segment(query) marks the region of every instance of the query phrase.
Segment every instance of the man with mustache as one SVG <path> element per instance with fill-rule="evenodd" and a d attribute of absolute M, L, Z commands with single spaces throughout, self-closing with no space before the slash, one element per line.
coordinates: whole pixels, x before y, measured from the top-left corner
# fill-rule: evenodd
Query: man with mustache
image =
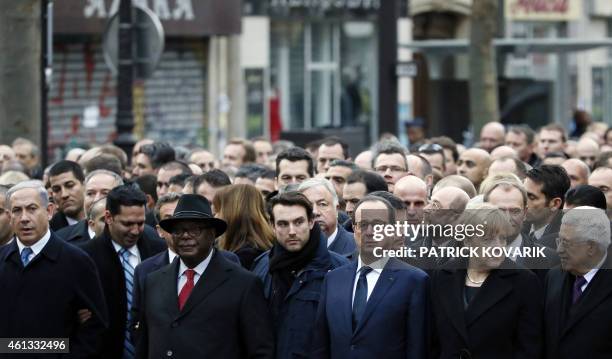
<path fill-rule="evenodd" d="M 134 299 L 134 269 L 141 261 L 167 249 L 165 243 L 156 236 L 149 235 L 145 229 L 145 210 L 146 198 L 144 193 L 133 184 L 114 187 L 107 195 L 105 217 L 106 226 L 102 235 L 84 243 L 82 247 L 91 257 L 98 267 L 109 313 L 109 329 L 102 335 L 99 351 L 102 358 L 120 358 L 129 359 L 134 358 L 135 351 L 127 323 L 132 320 L 129 315 Z"/>
<path fill-rule="evenodd" d="M 49 182 L 54 202 L 57 207 L 57 211 L 50 221 L 51 230 L 55 232 L 65 227 L 76 224 L 78 222 L 85 219 L 84 200 L 84 188 L 83 184 L 85 177 L 82 169 L 77 163 L 72 161 L 62 160 L 53 165 L 50 169 L 49 174 Z"/>

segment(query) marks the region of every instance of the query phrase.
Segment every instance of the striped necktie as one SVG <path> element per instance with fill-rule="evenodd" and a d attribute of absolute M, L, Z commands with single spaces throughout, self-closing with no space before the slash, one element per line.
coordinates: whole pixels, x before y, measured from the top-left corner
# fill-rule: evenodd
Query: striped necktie
<path fill-rule="evenodd" d="M 129 331 L 131 320 L 131 311 L 133 298 L 134 268 L 129 262 L 131 254 L 126 248 L 122 248 L 119 252 L 125 277 L 126 292 L 127 306 L 126 327 L 124 343 L 124 352 L 123 359 L 133 359 L 135 356 L 135 349 L 131 340 L 130 329 Z"/>

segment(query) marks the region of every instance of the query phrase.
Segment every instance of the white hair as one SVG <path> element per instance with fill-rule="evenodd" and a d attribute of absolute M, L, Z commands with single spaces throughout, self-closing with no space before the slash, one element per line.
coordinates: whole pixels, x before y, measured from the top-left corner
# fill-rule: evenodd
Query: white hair
<path fill-rule="evenodd" d="M 13 194 L 20 190 L 27 189 L 35 189 L 38 193 L 41 199 L 41 204 L 45 207 L 49 204 L 49 200 L 48 193 L 43 184 L 41 180 L 27 180 L 29 181 L 24 181 L 17 184 L 10 188 L 7 192 L 7 203 L 10 205 L 11 198 Z"/>
<path fill-rule="evenodd" d="M 577 240 L 582 241 L 592 241 L 598 243 L 603 250 L 605 250 L 610 246 L 611 242 L 610 238 L 611 234 L 610 221 L 604 210 L 589 206 L 581 206 L 573 209 L 564 214 L 562 218 L 562 225 L 571 226 L 575 231 L 575 232 L 580 234 Z"/>
<path fill-rule="evenodd" d="M 336 192 L 333 186 L 329 180 L 322 178 L 310 178 L 301 183 L 298 188 L 298 192 L 303 192 L 311 188 L 322 186 L 332 195 L 333 199 L 333 203 L 334 207 L 338 206 L 339 200 Z"/>
<path fill-rule="evenodd" d="M 119 186 L 124 184 L 124 182 L 122 178 L 117 173 L 107 170 L 103 169 L 99 169 L 91 172 L 85 177 L 84 184 L 87 184 L 93 177 L 98 175 L 103 174 L 113 177 L 113 178 L 115 182 L 115 186 Z"/>

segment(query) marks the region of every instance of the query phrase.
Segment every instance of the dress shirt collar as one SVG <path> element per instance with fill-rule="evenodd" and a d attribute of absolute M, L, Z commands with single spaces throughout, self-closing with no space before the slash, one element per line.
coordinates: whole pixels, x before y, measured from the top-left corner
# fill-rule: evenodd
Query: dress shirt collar
<path fill-rule="evenodd" d="M 125 248 L 130 252 L 131 255 L 137 257 L 135 258 L 139 258 L 139 254 L 138 250 L 137 245 L 135 245 L 129 248 Z M 113 240 L 111 238 L 111 241 L 116 252 L 118 253 L 124 248 Z"/>
<path fill-rule="evenodd" d="M 339 224 L 337 224 L 336 227 L 335 231 L 327 238 L 327 247 L 330 247 L 333 243 L 335 240 L 338 233 L 338 228 Z"/>
<path fill-rule="evenodd" d="M 534 228 L 532 224 L 531 229 L 530 233 L 532 233 L 536 239 L 540 239 L 549 225 L 548 223 L 547 225 L 546 225 L 539 229 L 534 231 Z"/>
<path fill-rule="evenodd" d="M 210 262 L 213 255 L 214 249 L 211 249 L 211 250 L 208 256 L 194 268 L 191 268 L 195 271 L 198 276 L 201 276 L 207 268 Z M 180 280 L 180 278 L 188 268 L 185 264 L 181 258 L 179 261 L 179 266 L 178 277 Z"/>
<path fill-rule="evenodd" d="M 374 271 L 378 273 L 379 274 L 381 274 L 389 258 L 385 257 L 383 257 L 375 261 L 368 265 Z M 355 272 L 359 273 L 362 267 L 366 265 L 362 260 L 360 255 L 358 259 L 357 271 Z"/>
<path fill-rule="evenodd" d="M 590 282 L 591 282 L 598 271 L 603 265 L 607 257 L 607 253 L 606 255 L 604 255 L 602 259 L 595 268 L 592 269 L 583 276 L 587 282 L 586 285 L 590 284 Z"/>
<path fill-rule="evenodd" d="M 168 249 L 168 253 L 169 263 L 172 263 L 177 256 L 177 254 L 173 251 L 170 249 Z"/>
<path fill-rule="evenodd" d="M 44 236 L 33 245 L 29 247 L 31 248 L 33 253 L 33 257 L 38 255 L 49 241 L 51 234 L 50 230 L 48 229 Z M 21 254 L 22 250 L 26 247 L 18 238 L 17 243 L 19 251 L 20 255 Z"/>

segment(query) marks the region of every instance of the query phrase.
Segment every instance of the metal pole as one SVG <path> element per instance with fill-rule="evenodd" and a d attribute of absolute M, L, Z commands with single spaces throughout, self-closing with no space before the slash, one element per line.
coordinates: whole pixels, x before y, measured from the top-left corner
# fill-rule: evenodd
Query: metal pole
<path fill-rule="evenodd" d="M 398 56 L 397 51 L 397 19 L 398 13 L 397 0 L 386 0 L 380 2 L 378 18 L 378 49 L 379 67 L 378 86 L 379 90 L 378 99 L 379 107 L 378 105 L 379 118 L 373 120 L 379 123 L 379 135 L 386 132 L 396 134 L 398 126 L 398 106 L 397 79 L 395 75 L 395 68 Z"/>
<path fill-rule="evenodd" d="M 41 99 L 41 120 L 40 143 L 40 155 L 41 165 L 44 170 L 48 163 L 48 106 L 47 102 L 49 89 L 51 84 L 53 43 L 52 44 L 53 26 L 53 2 L 49 0 L 43 0 L 41 3 L 41 30 L 42 28 L 41 39 L 42 43 L 41 50 L 41 79 L 40 83 Z"/>
<path fill-rule="evenodd" d="M 133 37 L 132 3 L 131 0 L 121 0 L 119 10 L 119 37 L 118 41 L 119 47 L 119 56 L 117 90 L 117 103 L 116 130 L 117 136 L 114 142 L 117 146 L 124 150 L 128 156 L 131 156 L 132 149 L 135 143 L 133 132 L 134 125 L 133 112 Z"/>

